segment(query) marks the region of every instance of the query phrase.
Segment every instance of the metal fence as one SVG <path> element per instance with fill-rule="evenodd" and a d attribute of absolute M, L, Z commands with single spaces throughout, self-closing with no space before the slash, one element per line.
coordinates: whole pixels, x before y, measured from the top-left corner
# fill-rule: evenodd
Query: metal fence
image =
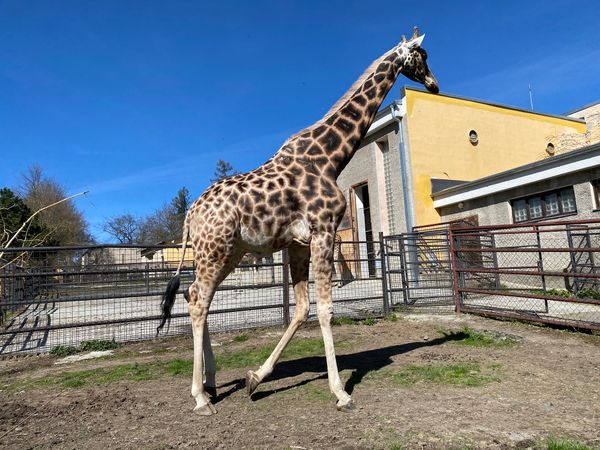
<path fill-rule="evenodd" d="M 21 352 L 44 352 L 58 346 L 79 346 L 83 341 L 96 340 L 132 341 L 155 338 L 160 313 L 159 306 L 168 280 L 173 276 L 180 257 L 181 247 L 175 246 L 100 245 L 71 247 L 3 249 L 5 261 L 0 261 L 0 356 Z M 288 323 L 295 309 L 287 259 L 284 253 L 280 252 L 271 257 L 258 259 L 248 255 L 221 285 L 215 295 L 210 309 L 209 326 L 212 330 L 221 331 Z M 387 296 L 383 276 L 385 263 L 381 240 L 372 242 L 360 241 L 336 243 L 333 296 L 335 315 L 360 317 L 381 315 L 386 307 Z M 191 333 L 191 328 L 183 293 L 194 279 L 192 252 L 188 250 L 182 273 L 182 281 L 169 329 L 161 336 Z M 312 273 L 309 287 L 311 302 L 311 319 L 316 313 Z"/>
<path fill-rule="evenodd" d="M 355 317 L 379 316 L 392 307 L 416 308 L 423 307 L 534 321 L 580 328 L 600 329 L 600 220 L 481 227 L 454 223 L 421 228 L 413 232 L 369 241 L 337 242 L 335 250 L 333 293 L 335 315 Z M 0 356 L 20 352 L 44 352 L 60 345 L 76 346 L 87 340 L 133 341 L 154 338 L 160 314 L 159 305 L 168 280 L 172 277 L 180 258 L 181 247 L 176 246 L 104 246 L 3 249 L 5 261 L 0 261 Z M 282 252 L 268 258 L 246 257 L 217 290 L 210 309 L 209 328 L 222 331 L 289 323 L 295 307 L 286 254 Z M 164 336 L 190 333 L 190 323 L 183 294 L 194 278 L 194 266 L 190 250 L 183 268 L 181 288 L 173 310 L 173 319 Z M 316 318 L 315 297 L 311 273 L 309 293 L 312 300 L 310 318 Z"/>
<path fill-rule="evenodd" d="M 600 329 L 600 220 L 584 221 L 552 222 L 518 225 L 506 225 L 486 227 L 450 227 L 450 244 L 452 249 L 455 302 L 457 311 L 500 317 L 511 318 L 579 328 Z"/>
<path fill-rule="evenodd" d="M 391 306 L 396 307 L 425 308 L 431 310 L 446 310 L 454 306 L 453 283 L 448 232 L 448 227 L 441 225 L 399 235 L 388 236 L 384 237 L 386 260 L 386 278 Z"/>

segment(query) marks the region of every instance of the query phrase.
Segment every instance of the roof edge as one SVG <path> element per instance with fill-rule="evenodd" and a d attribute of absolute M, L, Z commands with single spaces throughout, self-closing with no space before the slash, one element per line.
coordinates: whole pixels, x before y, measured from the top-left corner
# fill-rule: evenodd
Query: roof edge
<path fill-rule="evenodd" d="M 431 194 L 432 199 L 439 199 L 444 198 L 477 188 L 503 181 L 503 179 L 520 176 L 529 171 L 547 166 L 562 164 L 566 163 L 571 159 L 579 159 L 587 156 L 588 153 L 600 152 L 600 143 L 596 143 L 591 145 L 587 146 L 558 155 L 514 168 L 495 174 L 489 176 L 466 182 L 463 184 L 445 189 Z"/>
<path fill-rule="evenodd" d="M 439 96 L 484 104 L 495 107 L 517 111 L 535 115 L 543 116 L 586 124 L 585 120 L 566 116 L 540 112 L 525 109 L 508 105 L 472 98 L 441 92 L 437 94 L 433 94 L 429 92 L 424 88 L 406 85 L 401 88 L 402 98 L 406 95 L 405 91 L 408 90 L 424 93 L 434 96 Z"/>

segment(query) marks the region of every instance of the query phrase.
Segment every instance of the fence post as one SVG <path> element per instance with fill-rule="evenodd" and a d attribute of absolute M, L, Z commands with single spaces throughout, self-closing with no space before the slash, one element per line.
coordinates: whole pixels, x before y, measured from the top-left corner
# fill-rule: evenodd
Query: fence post
<path fill-rule="evenodd" d="M 461 313 L 461 302 L 459 290 L 458 275 L 458 262 L 456 254 L 455 241 L 455 237 L 451 225 L 448 230 L 448 237 L 450 249 L 451 259 L 452 280 L 455 309 L 456 313 Z"/>
<path fill-rule="evenodd" d="M 543 291 L 543 295 L 546 297 L 547 295 L 547 289 L 546 278 L 544 272 L 543 257 L 541 243 L 540 231 L 538 226 L 532 226 L 536 233 L 537 246 L 539 250 L 538 253 L 538 270 L 541 274 L 541 278 Z M 546 298 L 544 300 L 545 308 L 545 312 L 548 313 L 549 311 L 548 299 Z"/>
<path fill-rule="evenodd" d="M 388 315 L 390 308 L 389 301 L 388 284 L 387 280 L 386 251 L 384 238 L 383 234 L 380 230 L 379 235 L 380 252 L 381 264 L 382 289 L 383 295 L 383 310 L 384 314 Z"/>
<path fill-rule="evenodd" d="M 290 322 L 290 314 L 289 279 L 289 258 L 288 249 L 286 248 L 282 250 L 282 268 L 283 302 L 283 320 L 285 327 L 289 326 Z"/>
<path fill-rule="evenodd" d="M 145 263 L 145 279 L 146 293 L 149 294 L 150 290 L 150 276 L 149 271 L 150 271 L 149 267 L 149 263 Z"/>

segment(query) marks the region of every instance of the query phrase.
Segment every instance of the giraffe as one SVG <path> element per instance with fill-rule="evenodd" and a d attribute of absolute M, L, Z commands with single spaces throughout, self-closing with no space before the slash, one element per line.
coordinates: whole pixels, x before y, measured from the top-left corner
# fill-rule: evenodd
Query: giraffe
<path fill-rule="evenodd" d="M 194 410 L 199 416 L 217 413 L 209 398 L 216 395 L 215 366 L 207 324 L 207 314 L 216 288 L 236 266 L 245 253 L 269 254 L 288 247 L 292 282 L 296 306 L 294 317 L 275 348 L 262 366 L 255 371 L 248 371 L 246 377 L 247 392 L 250 396 L 262 381 L 271 374 L 282 352 L 301 324 L 306 321 L 309 313 L 308 283 L 309 261 L 313 264 L 317 303 L 317 313 L 325 348 L 329 387 L 337 399 L 336 406 L 339 411 L 354 410 L 354 403 L 343 387 L 338 371 L 330 320 L 333 315 L 331 285 L 335 234 L 346 207 L 346 199 L 335 181 L 358 148 L 383 100 L 400 73 L 422 84 L 431 92 L 438 93 L 438 83 L 427 64 L 427 53 L 420 47 L 425 35 L 419 36 L 417 27 L 409 41 L 403 35 L 401 42 L 373 62 L 362 75 L 319 121 L 289 138 L 270 160 L 251 172 L 235 175 L 213 184 L 190 207 L 183 226 L 183 251 L 176 273 L 167 286 L 162 303 L 162 317 L 157 334 L 171 316 L 171 311 L 180 282 L 180 274 L 187 245 L 190 241 L 196 265 L 196 278 L 185 293 L 193 330 L 194 358 L 191 392 L 196 402 Z"/>

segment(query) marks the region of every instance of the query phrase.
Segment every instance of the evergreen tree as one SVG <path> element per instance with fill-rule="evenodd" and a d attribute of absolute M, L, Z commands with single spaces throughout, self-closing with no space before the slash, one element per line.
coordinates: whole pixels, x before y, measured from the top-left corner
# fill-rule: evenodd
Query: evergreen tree
<path fill-rule="evenodd" d="M 220 159 L 217 162 L 216 168 L 214 174 L 214 178 L 212 178 L 210 182 L 215 183 L 231 176 L 239 174 L 239 172 L 235 171 L 230 163 Z"/>

